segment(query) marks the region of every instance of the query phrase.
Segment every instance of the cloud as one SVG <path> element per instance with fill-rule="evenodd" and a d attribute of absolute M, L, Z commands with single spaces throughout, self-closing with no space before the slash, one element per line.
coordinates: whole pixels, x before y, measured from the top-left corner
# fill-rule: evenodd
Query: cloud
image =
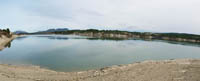
<path fill-rule="evenodd" d="M 13 30 L 24 29 L 22 30 L 35 31 L 49 28 L 60 27 L 67 27 L 73 29 L 84 29 L 88 28 L 107 29 L 117 29 L 133 31 L 140 31 L 167 32 L 176 32 L 195 33 L 200 34 L 199 29 L 200 31 L 200 13 L 199 8 L 200 10 L 200 0 L 20 0 L 16 1 L 6 0 L 1 0 L 0 7 L 0 12 L 4 12 L 0 16 L 1 17 L 0 22 L 0 27 L 5 27 L 10 26 Z"/>

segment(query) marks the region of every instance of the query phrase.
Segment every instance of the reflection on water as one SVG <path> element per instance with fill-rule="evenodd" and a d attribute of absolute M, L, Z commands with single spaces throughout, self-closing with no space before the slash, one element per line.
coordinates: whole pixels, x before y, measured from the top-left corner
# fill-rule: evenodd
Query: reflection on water
<path fill-rule="evenodd" d="M 86 38 L 89 40 L 105 40 L 118 41 L 128 40 L 130 39 L 126 39 L 114 38 Z"/>
<path fill-rule="evenodd" d="M 161 40 L 153 40 L 159 42 L 164 42 L 172 44 L 175 44 L 187 46 L 191 46 L 200 47 L 200 43 L 196 43 L 188 42 L 181 42 L 173 41 Z"/>
<path fill-rule="evenodd" d="M 11 47 L 11 42 L 7 43 L 4 47 L 9 48 Z"/>
<path fill-rule="evenodd" d="M 21 36 L 19 37 L 18 37 L 14 40 L 22 40 L 29 37 L 30 36 Z"/>
<path fill-rule="evenodd" d="M 112 38 L 95 38 L 83 36 L 76 36 L 72 35 L 70 36 L 66 35 L 68 36 L 62 35 L 34 35 L 36 36 L 32 35 L 32 37 L 47 38 L 48 39 L 57 40 L 61 40 L 76 39 L 80 39 L 95 40 L 93 41 L 98 40 L 107 40 L 116 41 L 131 40 L 141 40 L 143 39 L 126 39 Z M 200 47 L 200 43 L 196 43 L 186 42 L 181 42 L 173 41 L 161 40 L 142 40 L 144 41 L 149 41 L 160 42 L 164 42 L 172 44 L 177 44 L 181 45 L 194 46 Z M 16 40 L 22 40 L 31 36 L 22 36 L 15 39 Z"/>
<path fill-rule="evenodd" d="M 69 38 L 68 37 L 58 36 L 37 36 L 35 37 L 46 38 L 54 40 L 68 40 Z"/>
<path fill-rule="evenodd" d="M 165 42 L 166 43 L 175 44 L 187 46 L 193 46 L 200 47 L 200 43 L 184 42 L 171 41 L 165 40 L 154 40 L 156 39 L 152 40 L 148 40 L 138 39 L 125 39 L 111 38 L 86 38 L 89 40 L 95 40 L 93 41 L 98 40 L 105 40 L 118 41 L 131 40 L 140 40 L 145 41 L 158 42 Z"/>
<path fill-rule="evenodd" d="M 134 62 L 142 61 L 147 60 L 163 60 L 168 59 L 191 58 L 200 58 L 200 45 L 192 43 L 174 42 L 170 41 L 152 40 L 145 41 L 143 40 L 134 40 L 130 39 L 128 40 L 110 39 L 102 39 L 90 38 L 81 36 L 61 35 L 32 35 L 20 37 L 12 41 L 12 48 L 11 43 L 6 45 L 11 48 L 0 51 L 0 63 L 9 64 L 16 64 L 35 65 L 47 68 L 58 71 L 78 71 L 82 70 L 95 69 L 99 68 L 113 65 L 126 64 Z"/>
<path fill-rule="evenodd" d="M 23 40 L 29 37 L 32 37 L 45 38 L 52 40 L 61 40 L 76 39 L 80 39 L 95 40 L 93 41 L 100 40 L 106 40 L 104 41 L 108 40 L 113 41 L 117 41 L 132 40 L 137 40 L 148 41 L 159 42 L 163 42 L 173 44 L 175 44 L 187 46 L 193 46 L 200 47 L 200 43 L 183 42 L 172 41 L 162 40 L 149 40 L 135 39 L 126 39 L 112 38 L 94 38 L 82 36 L 77 36 L 71 35 L 73 36 L 69 35 L 32 35 L 28 36 L 21 36 L 16 38 L 15 40 Z M 10 42 L 3 47 L 7 48 L 10 48 L 11 46 L 12 41 Z M 1 49 L 0 51 L 2 51 Z"/>
<path fill-rule="evenodd" d="M 8 42 L 7 44 L 2 47 L 6 48 L 10 48 L 11 46 L 11 42 Z M 1 52 L 3 49 L 0 49 Z"/>

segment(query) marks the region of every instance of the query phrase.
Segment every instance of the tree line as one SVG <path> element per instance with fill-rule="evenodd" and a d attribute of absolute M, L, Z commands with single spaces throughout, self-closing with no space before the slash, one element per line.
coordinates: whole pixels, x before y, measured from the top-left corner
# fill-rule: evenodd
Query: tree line
<path fill-rule="evenodd" d="M 8 28 L 6 29 L 0 29 L 0 32 L 5 32 L 10 34 L 10 29 Z"/>
<path fill-rule="evenodd" d="M 3 34 L 4 35 L 8 37 L 11 37 L 12 36 L 9 28 L 5 29 L 0 29 L 0 38 Z"/>

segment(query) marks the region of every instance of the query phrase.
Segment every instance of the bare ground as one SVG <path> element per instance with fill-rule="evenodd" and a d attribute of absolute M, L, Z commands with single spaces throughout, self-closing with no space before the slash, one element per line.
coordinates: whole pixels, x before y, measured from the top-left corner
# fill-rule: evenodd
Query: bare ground
<path fill-rule="evenodd" d="M 58 72 L 46 69 L 41 68 L 37 66 L 18 66 L 4 65 L 0 65 L 0 81 L 200 81 L 200 60 L 188 59 L 181 59 L 177 60 L 157 61 L 147 61 L 139 63 L 135 63 L 126 65 L 121 65 L 103 68 L 102 69 L 85 71 L 79 72 Z"/>

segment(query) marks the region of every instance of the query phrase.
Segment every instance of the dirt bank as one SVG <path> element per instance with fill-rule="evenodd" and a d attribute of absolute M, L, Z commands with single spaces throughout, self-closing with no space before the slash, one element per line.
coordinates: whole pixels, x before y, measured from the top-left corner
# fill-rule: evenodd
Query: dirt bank
<path fill-rule="evenodd" d="M 15 35 L 12 35 L 10 38 L 6 36 L 2 35 L 0 38 L 0 50 L 4 49 L 6 44 L 7 44 L 11 41 L 17 37 L 19 36 Z"/>
<path fill-rule="evenodd" d="M 0 65 L 0 81 L 200 81 L 200 60 L 184 59 L 180 59 L 182 60 L 178 60 L 158 61 L 147 61 L 139 63 L 135 63 L 126 65 L 123 65 L 108 67 L 97 70 L 93 70 L 78 72 L 58 72 L 46 69 L 43 69 L 36 66 L 29 67 L 25 66 L 18 66 L 4 65 Z"/>

